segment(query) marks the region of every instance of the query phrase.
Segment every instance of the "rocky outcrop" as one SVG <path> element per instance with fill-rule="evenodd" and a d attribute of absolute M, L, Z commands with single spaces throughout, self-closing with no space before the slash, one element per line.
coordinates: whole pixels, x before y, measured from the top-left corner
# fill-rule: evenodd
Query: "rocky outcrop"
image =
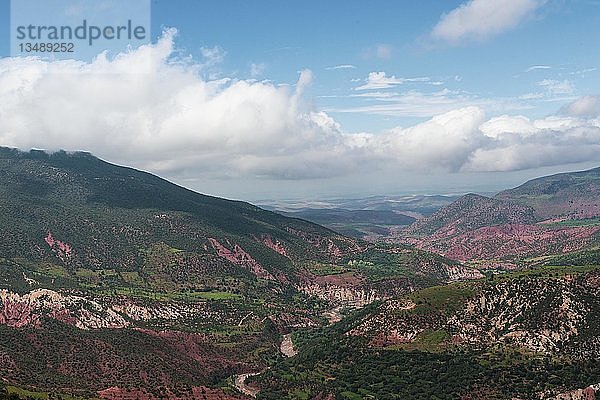
<path fill-rule="evenodd" d="M 578 227 L 552 227 L 544 225 L 508 224 L 495 226 L 484 227 L 454 235 L 447 235 L 447 232 L 440 232 L 425 238 L 407 239 L 421 249 L 436 252 L 450 258 L 461 261 L 485 259 L 483 260 L 529 255 L 565 253 L 580 250 L 586 247 L 600 230 L 600 226 Z"/>
<path fill-rule="evenodd" d="M 123 316 L 137 326 L 149 326 L 159 329 L 168 329 L 181 324 L 192 324 L 196 326 L 215 324 L 232 325 L 239 325 L 257 322 L 258 317 L 251 312 L 241 318 L 240 311 L 235 308 L 224 307 L 220 304 L 202 301 L 195 302 L 185 301 L 173 301 L 165 302 L 121 297 L 119 298 L 106 298 L 102 300 L 110 309 Z"/>
<path fill-rule="evenodd" d="M 47 236 L 44 239 L 50 249 L 52 253 L 56 254 L 61 261 L 66 262 L 72 258 L 74 253 L 72 248 L 69 243 L 63 242 L 54 238 L 51 232 L 48 232 Z"/>
<path fill-rule="evenodd" d="M 380 346 L 385 346 L 403 343 L 409 343 L 415 340 L 418 334 L 428 329 L 435 329 L 443 324 L 443 318 L 429 316 L 410 313 L 408 311 L 412 310 L 416 307 L 415 303 L 408 299 L 396 299 L 386 301 L 381 307 L 379 312 L 365 318 L 354 328 L 347 332 L 348 335 L 357 336 L 369 336 L 373 345 Z"/>
<path fill-rule="evenodd" d="M 422 249 L 435 252 L 452 259 L 462 261 L 475 260 L 505 259 L 509 257 L 516 257 L 563 253 L 580 250 L 589 245 L 600 230 L 600 226 L 578 226 L 568 227 L 539 223 L 533 207 L 514 201 L 469 194 L 442 208 L 429 217 L 420 219 L 397 235 L 397 240 L 406 241 Z"/>
<path fill-rule="evenodd" d="M 587 332 L 592 321 L 589 320 L 592 310 L 598 306 L 597 301 L 588 298 L 576 282 L 565 279 L 525 279 L 505 282 L 489 286 L 474 298 L 468 301 L 464 309 L 448 321 L 448 330 L 454 334 L 455 340 L 464 343 L 505 343 L 527 348 L 533 351 L 550 354 L 565 351 L 580 333 Z"/>
<path fill-rule="evenodd" d="M 172 302 L 170 303 L 154 303 L 146 305 L 137 304 L 132 301 L 127 301 L 122 304 L 116 304 L 111 307 L 114 311 L 126 316 L 133 321 L 154 322 L 161 320 L 172 321 L 183 320 L 197 316 L 203 312 L 207 311 L 202 303 L 195 304 L 179 303 Z"/>
<path fill-rule="evenodd" d="M 298 354 L 298 353 L 294 346 L 292 339 L 292 334 L 285 334 L 287 335 L 283 335 L 282 341 L 280 345 L 280 351 L 284 356 L 288 357 L 292 357 Z"/>
<path fill-rule="evenodd" d="M 264 235 L 260 241 L 262 243 L 269 248 L 282 255 L 289 258 L 289 256 L 286 249 L 282 243 L 279 240 L 275 239 L 268 235 Z"/>
<path fill-rule="evenodd" d="M 547 278 L 542 277 L 513 279 L 496 283 L 482 282 L 468 286 L 452 287 L 422 294 L 416 293 L 413 298 L 420 299 L 416 305 L 407 297 L 385 301 L 377 311 L 366 316 L 346 333 L 370 338 L 372 344 L 379 346 L 414 342 L 422 332 L 431 334 L 446 345 L 464 346 L 473 349 L 485 349 L 495 345 L 513 346 L 544 354 L 563 355 L 578 359 L 600 358 L 600 327 L 597 323 L 600 311 L 600 298 L 598 294 L 600 281 L 598 272 L 584 275 Z"/>
<path fill-rule="evenodd" d="M 578 389 L 558 394 L 558 395 L 551 396 L 547 397 L 545 394 L 540 395 L 540 399 L 549 400 L 596 400 L 597 396 L 595 395 L 600 393 L 600 384 L 595 384 L 587 387 L 583 389 Z"/>
<path fill-rule="evenodd" d="M 528 224 L 535 223 L 534 210 L 527 206 L 474 194 L 467 194 L 449 205 L 441 208 L 429 217 L 418 220 L 404 231 L 410 236 L 419 237 L 427 235 L 432 235 L 448 237 L 456 235 L 483 227 L 507 224 Z"/>
<path fill-rule="evenodd" d="M 478 270 L 473 268 L 469 268 L 461 265 L 444 265 L 444 267 L 448 276 L 448 282 L 452 282 L 464 280 L 472 280 L 481 279 L 486 276 Z"/>
<path fill-rule="evenodd" d="M 124 318 L 113 310 L 98 303 L 78 296 L 61 294 L 57 292 L 45 289 L 39 289 L 23 295 L 4 290 L 0 290 L 0 324 L 18 328 L 26 326 L 40 326 L 42 319 L 46 317 L 60 321 L 77 327 L 81 329 L 122 328 L 130 325 Z"/>
<path fill-rule="evenodd" d="M 321 285 L 316 283 L 301 285 L 298 289 L 307 295 L 316 297 L 320 299 L 328 301 L 334 304 L 343 304 L 350 307 L 362 307 L 373 302 L 373 301 L 381 299 L 381 295 L 376 290 L 363 287 L 348 287 L 325 284 Z"/>
<path fill-rule="evenodd" d="M 209 238 L 208 240 L 219 256 L 234 264 L 242 266 L 250 270 L 255 275 L 260 278 L 270 280 L 275 280 L 272 274 L 268 271 L 238 244 L 234 244 L 232 249 L 230 249 L 213 238 Z M 227 244 L 231 247 L 230 243 Z"/>

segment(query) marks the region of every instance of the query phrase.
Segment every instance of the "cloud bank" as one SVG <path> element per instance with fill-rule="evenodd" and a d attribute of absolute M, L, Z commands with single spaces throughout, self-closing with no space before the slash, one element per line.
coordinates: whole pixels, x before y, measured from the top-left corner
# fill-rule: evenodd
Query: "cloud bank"
<path fill-rule="evenodd" d="M 600 117 L 600 96 L 589 95 L 581 97 L 569 104 L 564 107 L 560 110 L 561 114 L 569 116 L 576 117 L 589 118 Z"/>
<path fill-rule="evenodd" d="M 600 161 L 600 110 L 598 97 L 584 97 L 563 108 L 559 115 L 533 120 L 520 116 L 506 115 L 489 119 L 481 106 L 467 106 L 442 112 L 422 123 L 381 133 L 346 133 L 332 116 L 314 107 L 303 95 L 313 79 L 312 71 L 302 70 L 295 86 L 280 86 L 267 82 L 202 77 L 205 64 L 179 58 L 174 48 L 175 30 L 168 30 L 156 44 L 141 47 L 110 60 L 101 54 L 93 62 L 63 61 L 45 61 L 34 58 L 0 58 L 0 144 L 26 149 L 30 148 L 88 150 L 105 159 L 172 176 L 183 173 L 187 176 L 221 178 L 264 177 L 278 179 L 305 179 L 349 175 L 356 172 L 394 170 L 421 172 L 434 170 L 447 171 L 506 171 L 587 161 Z M 379 74 L 369 81 L 380 86 L 400 84 L 401 79 Z M 219 50 L 207 55 L 218 59 L 223 52 Z M 142 64 L 150 73 L 136 73 Z"/>

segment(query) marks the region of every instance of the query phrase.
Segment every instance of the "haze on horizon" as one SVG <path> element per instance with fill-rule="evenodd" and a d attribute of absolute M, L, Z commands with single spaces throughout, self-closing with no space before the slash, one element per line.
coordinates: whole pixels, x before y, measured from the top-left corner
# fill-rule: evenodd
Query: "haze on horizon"
<path fill-rule="evenodd" d="M 544 175 L 600 166 L 600 56 L 596 50 L 600 29 L 600 3 L 585 0 L 425 1 L 409 5 L 391 0 L 374 3 L 332 1 L 325 4 L 314 2 L 296 8 L 277 2 L 208 4 L 185 0 L 177 2 L 153 1 L 153 43 L 120 54 L 102 53 L 93 59 L 65 61 L 10 57 L 7 43 L 0 43 L 0 146 L 88 151 L 107 161 L 146 170 L 202 193 L 254 201 L 265 199 L 353 197 L 381 194 L 492 192 Z M 140 64 L 150 65 L 150 73 L 139 73 Z M 5 12 L 0 21 L 6 27 Z"/>

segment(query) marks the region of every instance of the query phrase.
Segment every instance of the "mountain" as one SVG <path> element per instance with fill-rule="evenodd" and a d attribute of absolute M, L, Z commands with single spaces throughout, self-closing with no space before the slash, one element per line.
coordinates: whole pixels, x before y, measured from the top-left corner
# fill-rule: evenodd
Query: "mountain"
<path fill-rule="evenodd" d="M 600 276 L 597 267 L 560 268 L 548 267 L 529 273 L 509 274 L 492 279 L 427 288 L 399 298 L 372 304 L 335 325 L 320 330 L 299 332 L 294 339 L 298 346 L 299 356 L 278 364 L 252 381 L 265 399 L 285 398 L 290 391 L 308 398 L 332 399 L 337 398 L 486 399 L 594 399 L 600 391 L 600 375 L 596 361 L 600 355 L 600 330 L 596 322 L 600 311 Z"/>
<path fill-rule="evenodd" d="M 574 219 L 600 217 L 600 167 L 585 171 L 563 173 L 531 180 L 518 187 L 497 193 L 496 198 L 530 206 L 535 210 L 536 216 L 541 219 L 563 218 Z"/>
<path fill-rule="evenodd" d="M 232 375 L 254 372 L 278 357 L 282 335 L 298 327 L 319 326 L 343 316 L 344 311 L 424 287 L 464 278 L 480 278 L 482 274 L 444 257 L 402 245 L 372 244 L 349 238 L 313 223 L 272 213 L 249 204 L 199 194 L 144 172 L 113 165 L 86 153 L 28 151 L 0 148 L 0 338 L 0 374 L 6 383 L 42 392 L 62 391 L 73 396 L 110 398 L 238 398 L 242 396 L 227 383 Z"/>
<path fill-rule="evenodd" d="M 195 193 L 146 173 L 109 164 L 85 153 L 68 154 L 61 152 L 52 154 L 36 151 L 22 154 L 5 148 L 0 154 L 0 195 L 3 203 L 2 222 L 2 254 L 9 256 L 26 255 L 36 260 L 49 259 L 38 247 L 48 247 L 71 268 L 84 265 L 102 268 L 118 266 L 127 269 L 141 268 L 143 261 L 138 254 L 142 242 L 160 242 L 168 238 L 173 247 L 188 251 L 197 250 L 205 244 L 218 247 L 224 237 L 243 241 L 239 246 L 255 246 L 254 242 L 268 242 L 273 236 L 283 241 L 290 256 L 301 255 L 316 259 L 329 260 L 335 252 L 342 254 L 357 250 L 356 243 L 319 226 L 299 220 L 291 220 L 243 202 L 229 201 Z M 289 259 L 275 250 L 261 255 L 268 269 L 272 257 L 278 258 L 280 266 L 290 264 Z M 307 237 L 314 241 L 323 240 L 326 248 L 311 245 Z M 54 248 L 69 238 L 68 249 Z M 115 225 L 120 225 L 119 232 L 114 229 Z M 280 271 L 264 271 L 274 274 Z"/>
<path fill-rule="evenodd" d="M 535 222 L 534 210 L 530 207 L 483 196 L 475 194 L 468 194 L 461 197 L 449 205 L 442 208 L 429 217 L 417 221 L 406 230 L 415 236 L 427 236 L 435 233 L 458 234 L 470 231 L 487 226 L 510 224 L 526 224 Z"/>
<path fill-rule="evenodd" d="M 600 213 L 599 206 L 600 168 L 587 171 L 561 174 L 532 180 L 517 188 L 504 191 L 493 197 L 469 194 L 440 209 L 430 216 L 418 220 L 399 234 L 397 240 L 410 242 L 420 248 L 442 254 L 450 258 L 463 261 L 482 261 L 494 267 L 513 267 L 527 257 L 545 256 L 595 248 L 600 242 Z"/>
<path fill-rule="evenodd" d="M 274 213 L 249 204 L 199 194 L 144 172 L 111 164 L 86 153 L 0 150 L 0 399 L 9 393 L 42 397 L 125 399 L 248 399 L 251 394 L 266 399 L 297 398 L 435 398 L 492 399 L 545 397 L 591 390 L 600 380 L 595 362 L 598 357 L 598 248 L 592 245 L 600 227 L 593 219 L 540 220 L 535 207 L 515 201 L 468 194 L 407 229 L 415 246 L 385 242 L 372 243 L 351 238 L 311 222 Z M 533 269 L 508 273 L 484 269 L 488 257 L 507 256 L 496 265 L 535 256 L 527 265 Z"/>

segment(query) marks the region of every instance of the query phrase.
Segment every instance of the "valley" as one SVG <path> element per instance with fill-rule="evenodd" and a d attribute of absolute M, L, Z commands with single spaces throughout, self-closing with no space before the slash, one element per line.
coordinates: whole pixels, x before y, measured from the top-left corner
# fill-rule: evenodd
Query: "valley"
<path fill-rule="evenodd" d="M 600 274 L 600 169 L 541 178 L 491 197 L 473 194 L 457 197 L 380 198 L 354 201 L 363 211 L 339 201 L 327 211 L 304 210 L 272 212 L 249 204 L 199 194 L 144 172 L 107 163 L 87 153 L 0 150 L 0 376 L 7 391 L 77 398 L 127 399 L 284 399 L 434 398 L 445 399 L 549 399 L 571 391 L 591 392 L 600 381 L 596 360 L 600 357 L 599 307 Z M 346 228 L 360 225 L 360 235 L 346 235 Z M 386 226 L 378 235 L 372 227 Z"/>

